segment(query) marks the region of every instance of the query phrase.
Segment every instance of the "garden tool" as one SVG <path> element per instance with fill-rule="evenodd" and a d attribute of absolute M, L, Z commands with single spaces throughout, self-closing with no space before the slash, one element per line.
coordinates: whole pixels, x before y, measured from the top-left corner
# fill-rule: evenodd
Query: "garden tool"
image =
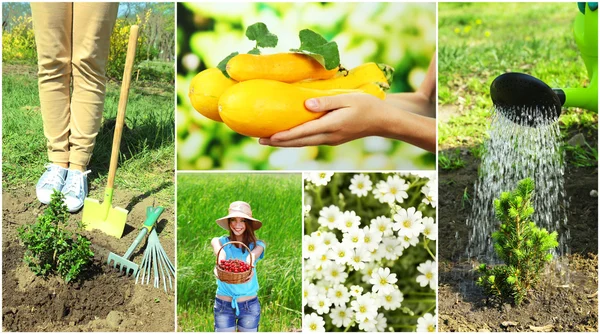
<path fill-rule="evenodd" d="M 173 289 L 173 283 L 175 279 L 175 272 L 174 267 L 160 243 L 156 230 L 152 230 L 148 238 L 141 265 L 141 269 L 136 276 L 136 285 L 138 281 L 142 284 L 148 284 L 151 279 L 155 288 L 159 288 L 161 279 L 163 283 L 164 291 L 168 293 L 168 289 Z M 154 278 L 150 278 L 153 274 Z"/>
<path fill-rule="evenodd" d="M 129 258 L 143 239 L 149 232 L 154 231 L 153 227 L 159 216 L 163 212 L 164 208 L 160 207 L 148 207 L 146 210 L 146 219 L 137 237 L 122 257 L 114 253 L 110 252 L 107 259 L 107 264 L 109 265 L 114 261 L 113 267 L 116 268 L 119 266 L 120 273 L 124 273 L 128 276 L 131 270 L 131 277 L 136 276 L 139 270 L 139 266 L 133 262 L 129 260 Z"/>
<path fill-rule="evenodd" d="M 87 230 L 98 229 L 109 235 L 113 236 L 117 238 L 121 238 L 126 223 L 128 210 L 118 207 L 112 207 L 112 200 L 115 174 L 118 162 L 119 150 L 124 121 L 133 64 L 135 56 L 139 26 L 133 25 L 130 30 L 130 35 L 122 84 L 121 89 L 111 155 L 110 165 L 107 183 L 105 190 L 104 200 L 102 204 L 97 200 L 87 197 L 85 199 L 82 220 Z"/>
<path fill-rule="evenodd" d="M 587 88 L 558 88 L 552 89 L 542 81 L 534 77 L 520 73 L 506 73 L 501 75 L 494 80 L 490 88 L 490 93 L 492 100 L 498 111 L 513 121 L 521 121 L 525 125 L 536 127 L 540 125 L 552 123 L 557 120 L 561 113 L 562 107 L 578 107 L 598 112 L 598 80 L 597 76 L 598 54 L 598 8 L 597 3 L 578 3 L 579 11 L 574 22 L 574 37 L 586 67 L 590 83 Z"/>

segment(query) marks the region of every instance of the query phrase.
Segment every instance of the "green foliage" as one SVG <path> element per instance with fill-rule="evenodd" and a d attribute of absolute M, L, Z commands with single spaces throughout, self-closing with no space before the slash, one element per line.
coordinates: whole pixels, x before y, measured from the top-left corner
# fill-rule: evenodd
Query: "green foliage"
<path fill-rule="evenodd" d="M 2 62 L 19 62 L 35 64 L 37 62 L 35 38 L 32 26 L 32 20 L 31 16 L 10 17 L 11 25 L 11 30 L 3 29 L 2 36 Z"/>
<path fill-rule="evenodd" d="M 220 62 L 219 63 L 217 66 L 218 70 L 219 68 L 223 74 L 228 78 L 230 78 L 229 74 L 227 73 L 226 66 L 230 59 L 234 57 L 240 53 L 238 52 L 232 52 Z"/>
<path fill-rule="evenodd" d="M 273 48 L 277 46 L 278 41 L 278 37 L 274 34 L 270 32 L 265 24 L 261 22 L 258 22 L 249 26 L 246 31 L 246 36 L 251 40 L 256 42 L 255 47 L 248 53 L 253 53 L 257 51 L 260 55 L 259 47 L 265 48 Z"/>
<path fill-rule="evenodd" d="M 521 304 L 530 289 L 534 289 L 540 278 L 541 272 L 547 263 L 552 260 L 551 250 L 558 246 L 557 237 L 557 232 L 548 233 L 545 229 L 539 229 L 531 219 L 535 209 L 531 206 L 532 197 L 534 193 L 534 181 L 528 178 L 519 182 L 517 189 L 511 192 L 503 192 L 500 197 L 494 201 L 496 218 L 500 221 L 499 231 L 492 233 L 494 248 L 498 256 L 505 264 L 492 267 L 483 264 L 477 269 L 481 275 L 475 283 L 480 286 L 489 294 L 516 305 Z"/>
<path fill-rule="evenodd" d="M 452 170 L 461 168 L 465 166 L 465 163 L 462 159 L 460 155 L 460 149 L 457 149 L 453 152 L 441 152 L 438 157 L 439 167 L 443 170 Z"/>
<path fill-rule="evenodd" d="M 91 265 L 94 254 L 90 249 L 91 243 L 87 238 L 67 230 L 69 213 L 66 206 L 63 202 L 64 196 L 61 192 L 55 191 L 51 197 L 51 201 L 43 214 L 39 216 L 34 224 L 21 226 L 18 230 L 19 236 L 26 248 L 24 260 L 35 274 L 46 277 L 56 273 L 67 283 L 78 278 Z"/>
<path fill-rule="evenodd" d="M 598 164 L 598 155 L 597 148 L 590 146 L 587 142 L 582 146 L 578 145 L 574 146 L 566 144 L 565 143 L 564 148 L 568 154 L 567 157 L 567 161 L 577 167 L 596 167 Z"/>
<path fill-rule="evenodd" d="M 299 48 L 290 50 L 308 54 L 314 57 L 322 63 L 328 71 L 340 65 L 340 57 L 337 43 L 333 41 L 329 42 L 319 34 L 309 29 L 304 29 L 300 31 L 299 36 L 301 44 Z"/>

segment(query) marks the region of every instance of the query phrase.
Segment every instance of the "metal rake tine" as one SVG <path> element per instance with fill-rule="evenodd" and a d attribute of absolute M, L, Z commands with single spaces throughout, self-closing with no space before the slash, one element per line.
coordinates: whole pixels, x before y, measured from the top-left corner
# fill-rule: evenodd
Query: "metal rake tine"
<path fill-rule="evenodd" d="M 169 288 L 173 290 L 172 281 L 172 274 L 174 278 L 174 274 L 171 270 L 171 268 L 168 262 L 170 262 L 166 253 L 162 247 L 161 247 L 159 251 L 160 255 L 160 260 L 161 258 L 163 268 L 166 273 L 166 277 L 168 278 L 169 282 Z M 165 292 L 167 291 L 166 282 L 166 278 L 164 283 L 165 287 Z"/>
<path fill-rule="evenodd" d="M 159 278 L 157 258 L 156 248 L 155 248 L 153 244 L 152 251 L 153 251 L 152 264 L 154 275 L 154 287 L 158 288 L 159 286 Z"/>
<path fill-rule="evenodd" d="M 167 292 L 166 282 L 166 278 L 164 264 L 164 260 L 163 260 L 160 247 L 158 247 L 157 250 L 157 258 L 158 266 L 160 269 L 160 274 L 162 274 L 162 279 L 165 292 Z"/>

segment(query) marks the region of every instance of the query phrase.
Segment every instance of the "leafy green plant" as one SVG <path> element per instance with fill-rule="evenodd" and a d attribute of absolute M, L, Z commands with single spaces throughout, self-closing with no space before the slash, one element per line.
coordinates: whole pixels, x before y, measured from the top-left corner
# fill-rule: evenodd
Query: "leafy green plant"
<path fill-rule="evenodd" d="M 69 213 L 66 206 L 63 202 L 64 196 L 61 192 L 55 191 L 52 195 L 49 205 L 42 215 L 38 216 L 37 220 L 34 224 L 21 226 L 18 230 L 19 236 L 26 248 L 24 260 L 35 274 L 46 277 L 55 273 L 62 277 L 67 283 L 78 278 L 92 262 L 94 254 L 90 248 L 91 242 L 86 238 L 65 228 L 68 224 Z"/>
<path fill-rule="evenodd" d="M 450 153 L 442 152 L 439 154 L 438 159 L 439 167 L 444 170 L 452 170 L 461 168 L 465 166 L 465 162 L 461 159 L 460 154 L 460 149 L 455 149 L 454 153 Z"/>
<path fill-rule="evenodd" d="M 564 149 L 569 153 L 567 160 L 575 166 L 578 167 L 593 167 L 597 166 L 598 162 L 598 155 L 597 148 L 591 146 L 586 142 L 584 146 L 576 145 L 577 146 L 567 145 L 569 144 L 564 145 Z"/>
<path fill-rule="evenodd" d="M 538 228 L 531 218 L 534 212 L 531 202 L 534 192 L 534 181 L 528 178 L 519 182 L 517 189 L 511 192 L 503 192 L 499 198 L 494 203 L 496 217 L 501 223 L 498 231 L 491 233 L 496 253 L 505 264 L 492 267 L 482 263 L 477 271 L 482 275 L 477 279 L 476 284 L 482 287 L 486 293 L 499 298 L 504 301 L 519 305 L 526 296 L 528 291 L 534 288 L 539 281 L 541 272 L 547 263 L 552 260 L 551 250 L 558 246 L 557 237 L 557 232 L 548 233 L 545 229 Z"/>

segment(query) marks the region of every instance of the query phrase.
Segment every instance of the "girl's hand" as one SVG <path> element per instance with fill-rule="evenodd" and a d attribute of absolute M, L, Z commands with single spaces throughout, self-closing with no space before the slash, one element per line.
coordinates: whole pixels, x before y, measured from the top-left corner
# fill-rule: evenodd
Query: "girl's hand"
<path fill-rule="evenodd" d="M 252 267 L 254 267 L 255 255 L 253 252 L 249 252 L 251 253 L 247 256 L 246 261 L 246 262 L 251 264 Z"/>
<path fill-rule="evenodd" d="M 242 282 L 245 283 L 246 283 L 250 281 L 254 275 L 254 270 L 251 270 L 251 273 L 248 278 L 244 281 Z"/>
<path fill-rule="evenodd" d="M 280 132 L 268 138 L 259 139 L 259 144 L 281 147 L 295 147 L 325 145 L 338 145 L 359 138 L 375 135 L 381 135 L 379 127 L 384 120 L 378 118 L 380 111 L 385 108 L 385 102 L 369 94 L 356 93 L 309 99 L 305 101 L 305 107 L 309 110 L 315 112 L 330 111 L 320 118 L 300 125 L 292 129 Z"/>

